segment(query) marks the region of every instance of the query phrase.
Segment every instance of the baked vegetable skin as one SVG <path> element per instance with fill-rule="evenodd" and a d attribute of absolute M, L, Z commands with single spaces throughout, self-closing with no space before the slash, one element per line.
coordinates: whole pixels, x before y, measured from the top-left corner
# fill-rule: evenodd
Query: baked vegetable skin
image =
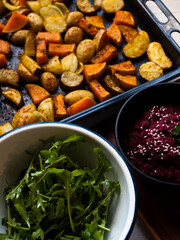
<path fill-rule="evenodd" d="M 73 135 L 64 140 L 56 140 L 45 142 L 43 148 L 33 156 L 28 168 L 25 173 L 23 178 L 20 179 L 17 184 L 7 190 L 6 199 L 8 214 L 8 219 L 4 219 L 4 223 L 8 224 L 8 234 L 0 234 L 1 239 L 9 238 L 10 239 L 24 239 L 28 240 L 33 239 L 47 239 L 51 240 L 60 239 L 104 239 L 104 234 L 105 230 L 109 230 L 106 226 L 107 216 L 109 201 L 115 191 L 119 192 L 120 186 L 118 182 L 113 182 L 104 178 L 104 173 L 113 168 L 101 150 L 98 148 L 93 149 L 97 157 L 97 164 L 95 168 L 91 169 L 87 167 L 81 168 L 75 160 L 67 154 L 71 150 L 71 146 L 76 147 L 76 145 L 85 140 L 82 136 Z M 106 185 L 106 190 L 102 187 Z"/>

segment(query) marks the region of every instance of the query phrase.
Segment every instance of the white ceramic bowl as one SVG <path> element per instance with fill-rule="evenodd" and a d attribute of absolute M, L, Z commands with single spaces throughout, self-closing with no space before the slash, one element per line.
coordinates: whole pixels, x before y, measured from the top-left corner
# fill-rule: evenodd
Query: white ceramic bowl
<path fill-rule="evenodd" d="M 96 159 L 92 150 L 95 147 L 100 147 L 113 166 L 113 170 L 109 172 L 106 177 L 114 181 L 120 181 L 121 190 L 120 194 L 115 195 L 111 204 L 108 219 L 108 226 L 111 230 L 106 237 L 107 240 L 122 240 L 127 239 L 133 229 L 136 212 L 136 192 L 134 182 L 131 174 L 126 164 L 116 149 L 108 142 L 100 136 L 93 132 L 84 128 L 75 125 L 62 123 L 37 123 L 18 128 L 0 137 L 0 185 L 1 183 L 0 192 L 0 218 L 6 216 L 6 211 L 4 197 L 4 190 L 7 186 L 7 182 L 10 184 L 15 182 L 21 171 L 27 165 L 28 155 L 26 154 L 26 150 L 34 151 L 40 143 L 38 139 L 43 139 L 45 140 L 54 136 L 58 136 L 61 140 L 73 134 L 83 135 L 85 139 L 85 142 L 79 143 L 74 149 L 73 154 L 78 156 L 81 162 L 82 163 L 91 167 L 96 166 L 92 159 Z M 6 228 L 0 224 L 0 232 L 5 232 Z"/>

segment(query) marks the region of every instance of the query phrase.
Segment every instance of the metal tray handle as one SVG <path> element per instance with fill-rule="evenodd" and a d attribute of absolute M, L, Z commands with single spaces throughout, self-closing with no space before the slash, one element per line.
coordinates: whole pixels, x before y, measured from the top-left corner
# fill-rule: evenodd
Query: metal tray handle
<path fill-rule="evenodd" d="M 180 50 L 179 46 L 178 46 L 180 43 L 178 44 L 172 37 L 172 33 L 176 32 L 180 37 L 180 24 L 176 18 L 174 16 L 164 4 L 161 0 L 139 0 L 139 1 L 144 9 L 152 19 L 153 20 L 155 21 L 159 28 L 161 28 L 161 29 L 177 49 Z M 167 18 L 167 21 L 165 22 L 160 22 L 158 18 L 156 16 L 151 10 L 148 6 L 147 2 L 149 1 L 150 2 L 154 2 L 156 5 L 162 12 Z"/>

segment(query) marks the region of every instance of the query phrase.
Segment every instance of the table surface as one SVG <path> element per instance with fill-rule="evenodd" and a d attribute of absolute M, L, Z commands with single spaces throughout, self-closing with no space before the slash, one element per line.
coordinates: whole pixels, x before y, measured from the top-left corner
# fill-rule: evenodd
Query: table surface
<path fill-rule="evenodd" d="M 180 238 L 180 191 L 176 189 L 164 189 L 160 187 L 149 186 L 138 179 L 138 177 L 135 177 L 137 185 L 138 199 L 138 210 L 137 219 L 135 223 L 135 226 L 129 240 L 153 240 L 151 239 L 160 240 L 179 240 Z M 114 145 L 116 146 L 114 131 L 116 116 L 110 118 L 105 120 L 92 128 L 92 129 L 100 134 L 110 141 Z M 178 21 L 180 22 L 180 0 L 161 0 L 168 8 Z M 156 16 L 160 19 L 164 18 L 163 14 L 155 8 L 152 9 Z M 176 40 L 180 47 L 180 33 L 176 36 Z"/>

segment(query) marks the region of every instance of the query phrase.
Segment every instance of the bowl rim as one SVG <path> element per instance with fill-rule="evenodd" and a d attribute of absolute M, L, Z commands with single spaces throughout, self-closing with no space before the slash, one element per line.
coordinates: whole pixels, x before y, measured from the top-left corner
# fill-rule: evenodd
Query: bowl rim
<path fill-rule="evenodd" d="M 155 85 L 148 86 L 143 89 L 142 89 L 135 93 L 126 100 L 121 107 L 118 113 L 115 124 L 115 140 L 119 150 L 121 153 L 124 160 L 127 161 L 128 165 L 136 172 L 142 177 L 147 178 L 147 180 L 154 182 L 152 183 L 156 183 L 166 186 L 180 187 L 180 183 L 174 183 L 168 182 L 154 178 L 142 172 L 131 163 L 126 155 L 123 150 L 119 142 L 119 136 L 118 132 L 119 124 L 119 120 L 121 116 L 123 111 L 129 103 L 130 102 L 138 95 L 143 94 L 141 93 L 149 90 L 149 89 L 171 85 L 176 85 L 180 86 L 180 82 L 167 82 L 163 83 L 159 83 Z"/>
<path fill-rule="evenodd" d="M 20 132 L 22 132 L 27 129 L 34 129 L 39 127 L 40 126 L 45 128 L 46 126 L 55 127 L 62 126 L 69 127 L 76 130 L 80 129 L 80 131 L 84 131 L 89 134 L 102 140 L 108 145 L 119 155 L 123 162 L 129 173 L 130 178 L 133 189 L 134 200 L 133 209 L 133 215 L 131 221 L 129 225 L 129 228 L 124 239 L 127 240 L 128 240 L 133 230 L 135 223 L 137 215 L 138 196 L 137 191 L 136 181 L 135 180 L 131 170 L 128 164 L 124 159 L 120 151 L 110 142 L 105 138 L 98 133 L 97 133 L 94 131 L 85 127 L 77 125 L 72 123 L 56 122 L 37 122 L 39 123 L 34 123 L 18 127 L 19 128 L 13 129 L 4 134 L 0 136 L 0 143 L 1 145 L 1 141 L 5 140 L 13 135 L 15 135 L 19 133 Z"/>

